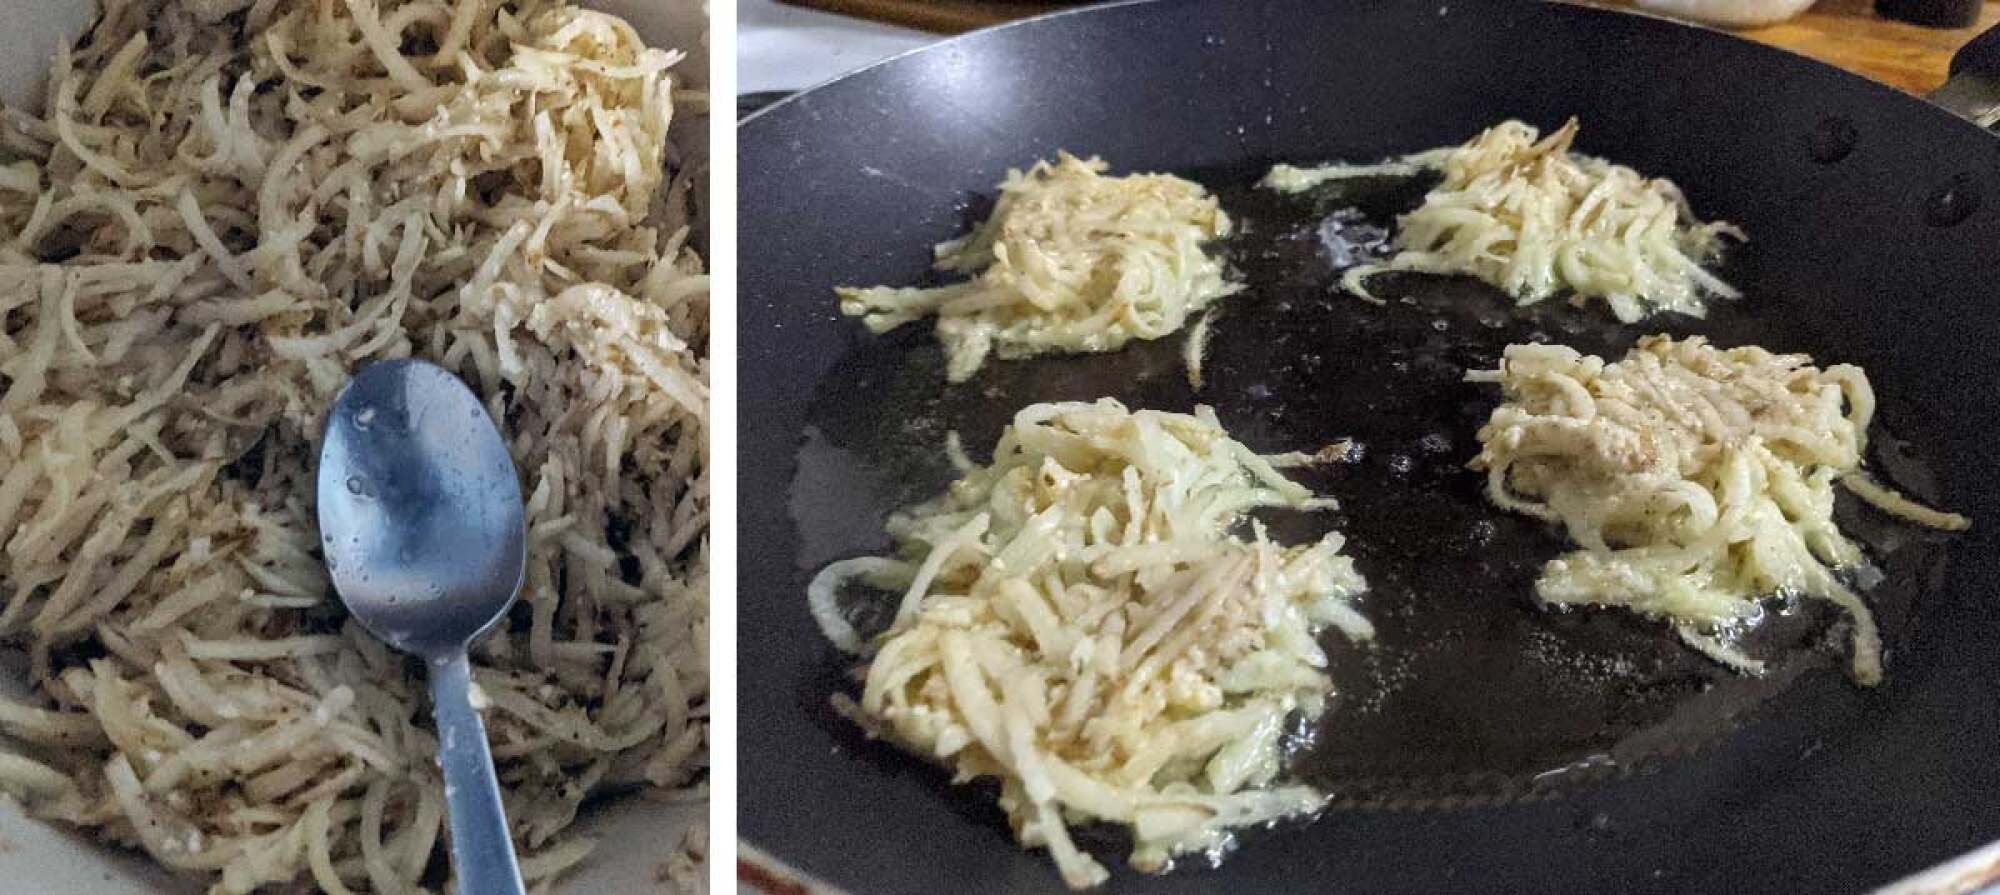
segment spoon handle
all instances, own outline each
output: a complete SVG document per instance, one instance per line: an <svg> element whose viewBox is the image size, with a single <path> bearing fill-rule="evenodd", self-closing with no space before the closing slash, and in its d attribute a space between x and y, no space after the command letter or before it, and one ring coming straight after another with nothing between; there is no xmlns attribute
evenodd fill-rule
<svg viewBox="0 0 2000 895"><path fill-rule="evenodd" d="M430 662L430 679L448 810L452 859L458 892L470 895L519 895L525 891L514 851L483 723L472 705L470 662L464 649L448 657Z"/></svg>

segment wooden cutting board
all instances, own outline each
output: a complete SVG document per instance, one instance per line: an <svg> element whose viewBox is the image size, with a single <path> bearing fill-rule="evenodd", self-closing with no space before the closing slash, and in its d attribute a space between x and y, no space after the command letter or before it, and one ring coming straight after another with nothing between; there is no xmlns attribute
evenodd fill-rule
<svg viewBox="0 0 2000 895"><path fill-rule="evenodd" d="M995 2L991 0L779 0L783 2L940 33L953 34L1083 4L1051 2Z"/></svg>
<svg viewBox="0 0 2000 895"><path fill-rule="evenodd" d="M2000 23L2000 2L1985 2L1977 25L1962 29L1932 29L1880 18L1873 14L1871 0L1822 0L1811 10L1790 22L1743 32L1745 37L1806 55L1913 93L1926 93L1936 89L1946 78L1951 54L1975 35Z"/></svg>
<svg viewBox="0 0 2000 895"><path fill-rule="evenodd" d="M1742 36L1810 56L1913 93L1929 92L1944 82L1951 53L1980 31L2000 23L2000 0L1985 2L1979 25L1964 29L1928 29L1880 18L1872 13L1872 0L1822 0L1812 9L1789 23L1741 32ZM997 2L993 0L783 0L788 2L940 33L956 33L1081 4L1041 2ZM1608 0L1600 5L1628 5L1618 0ZM1731 77L1737 73L1718 73L1718 77Z"/></svg>

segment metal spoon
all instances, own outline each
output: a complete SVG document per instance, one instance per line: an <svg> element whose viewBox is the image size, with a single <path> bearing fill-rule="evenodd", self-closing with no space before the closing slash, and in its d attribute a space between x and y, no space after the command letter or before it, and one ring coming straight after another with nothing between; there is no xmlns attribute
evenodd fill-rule
<svg viewBox="0 0 2000 895"><path fill-rule="evenodd" d="M497 429L471 390L450 372L427 362L405 359L378 363L361 370L338 396L324 430L317 479L317 511L327 563L334 587L355 619L394 648L422 657L428 665L450 823L450 843L458 891L478 895L509 895L524 892L483 725L472 703L468 645L497 622L513 602L523 580L525 556L524 508L514 465Z"/></svg>

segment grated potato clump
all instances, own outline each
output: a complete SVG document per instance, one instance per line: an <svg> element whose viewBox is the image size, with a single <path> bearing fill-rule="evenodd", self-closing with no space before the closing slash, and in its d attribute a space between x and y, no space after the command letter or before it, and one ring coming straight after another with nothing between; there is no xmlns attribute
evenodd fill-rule
<svg viewBox="0 0 2000 895"><path fill-rule="evenodd" d="M1525 306L1565 292L1579 305L1590 299L1601 299L1621 322L1630 323L1662 310L1703 317L1705 295L1737 298L1738 292L1702 267L1720 255L1724 237L1745 238L1732 224L1699 222L1676 185L1662 178L1647 178L1630 168L1569 151L1579 125L1575 118L1544 138L1535 127L1516 121L1502 122L1458 147L1432 150L1377 165L1333 165L1316 168L1274 167L1264 185L1290 193L1346 177L1410 174L1426 169L1441 170L1443 181L1429 192L1419 208L1399 217L1395 239L1398 252L1384 265L1363 265L1350 270L1343 279L1348 290L1368 299L1365 278L1384 269L1471 275L1503 290Z"/></svg>
<svg viewBox="0 0 2000 895"><path fill-rule="evenodd" d="M859 558L832 564L813 581L809 597L815 616L836 646L866 656L860 702L845 706L857 722L968 779L993 776L1001 783L1001 801L1023 846L1046 848L1073 889L1101 884L1107 871L1072 843L1067 826L1096 819L1130 828L1135 868L1162 871L1174 855L1226 848L1232 829L1316 810L1324 798L1310 787L1272 784L1281 767L1280 731L1294 712L1317 717L1331 689L1316 632L1330 624L1361 641L1373 630L1349 603L1366 587L1335 532L1308 546L1276 546L1245 514L1256 507L1330 508L1224 432L1206 407L1191 415L1128 409L1108 398L1094 403L1036 404L1021 410L998 442L991 466L967 466L947 495L893 516L888 527L902 549L900 558ZM903 594L889 629L872 639L857 634L836 601L842 585L856 579Z"/></svg>
<svg viewBox="0 0 2000 895"><path fill-rule="evenodd" d="M1504 399L1478 434L1483 449L1471 466L1487 473L1489 498L1504 508L1559 523L1580 549L1548 563L1536 589L1545 603L1625 606L1673 622L1690 645L1745 672L1761 672L1763 664L1735 651L1720 636L1757 618L1759 598L1785 591L1833 601L1853 618L1853 676L1871 686L1881 678L1880 640L1868 605L1833 574L1864 559L1833 521L1835 481L1859 474L1876 398L1863 370L1847 364L1818 368L1804 355L1778 355L1753 346L1719 350L1697 336L1680 341L1654 335L1613 364L1562 346L1510 345L1499 370L1467 377L1500 384ZM1964 518L1932 512L1946 527L1965 528ZM1897 507L1869 497L1893 513Z"/></svg>
<svg viewBox="0 0 2000 895"><path fill-rule="evenodd" d="M689 196L702 174L674 157L667 131L679 93L669 72L681 54L645 47L627 22L550 0L106 0L100 22L54 61L44 115L0 112L0 638L29 653L37 703L0 702L0 786L35 812L131 845L227 894L281 889L306 881L325 891L438 891L443 800L421 674L349 621L327 584L312 515L312 454L322 415L355 367L382 358L421 355L463 375L503 427L528 494L528 579L515 613L475 651L476 676L525 877L537 889L588 854L592 843L564 833L584 800L618 789L696 785L707 763L707 280L689 243Z"/></svg>
<svg viewBox="0 0 2000 895"><path fill-rule="evenodd" d="M1052 164L1043 160L1026 172L1010 169L992 214L969 235L937 246L935 268L944 272L977 275L967 282L927 289L879 287L837 289L842 313L859 317L877 334L927 316L937 316L936 332L946 351L948 381L966 381L992 354L1009 360L1047 353L1114 352L1133 339L1158 339L1179 330L1211 303L1244 288L1226 281L1223 265L1205 246L1230 234L1231 220L1199 184L1162 173L1107 177L1108 164L1099 159L1081 160L1065 152Z"/></svg>

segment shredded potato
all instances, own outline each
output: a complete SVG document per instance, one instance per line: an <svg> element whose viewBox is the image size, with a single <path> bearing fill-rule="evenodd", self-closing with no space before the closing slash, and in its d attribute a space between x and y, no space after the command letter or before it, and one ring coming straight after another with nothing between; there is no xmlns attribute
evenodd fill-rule
<svg viewBox="0 0 2000 895"><path fill-rule="evenodd" d="M0 638L27 650L41 704L0 703L0 786L35 812L135 847L221 891L439 891L443 800L420 668L391 653L347 618L328 586L312 515L312 454L324 411L358 364L410 354L430 358L468 379L506 433L528 497L528 577L516 612L475 650L476 678L525 875L539 891L592 847L565 832L584 800L620 789L695 785L707 766L707 279L688 241L689 195L701 173L671 157L666 128L678 96L669 72L680 54L645 47L625 21L545 0L106 0L101 20L54 64L44 115L0 112Z"/></svg>
<svg viewBox="0 0 2000 895"><path fill-rule="evenodd" d="M674 851L661 866L656 880L664 885L663 895L708 895L710 889L707 875L709 839L706 823L701 823L689 828Z"/></svg>
<svg viewBox="0 0 2000 895"><path fill-rule="evenodd" d="M1183 361L1187 379L1192 389L1199 391L1204 385L1204 366L1207 347L1216 311L1211 309L1202 315L1191 330L1183 346Z"/></svg>
<svg viewBox="0 0 2000 895"><path fill-rule="evenodd" d="M1260 182L1261 187L1287 193L1304 192L1329 182L1365 177L1411 177L1440 166L1453 150L1448 148L1428 151L1372 164L1336 163L1305 167L1282 164L1275 165Z"/></svg>
<svg viewBox="0 0 2000 895"><path fill-rule="evenodd" d="M1545 138L1522 121L1507 121L1483 132L1461 147L1429 151L1377 165L1339 165L1302 169L1280 164L1264 180L1267 187L1293 193L1338 178L1412 173L1423 168L1440 169L1444 178L1417 209L1400 217L1396 237L1398 252L1385 266L1363 265L1348 271L1343 282L1350 291L1366 298L1365 278L1384 269L1471 275L1506 291L1521 304L1533 304L1565 291L1578 303L1601 298L1621 322L1631 323L1659 310L1703 317L1705 294L1736 298L1738 292L1702 267L1720 253L1725 235L1740 240L1744 235L1729 223L1699 223L1675 184L1569 150L1579 124L1573 119Z"/></svg>
<svg viewBox="0 0 2000 895"><path fill-rule="evenodd" d="M1819 369L1804 355L1777 355L1753 346L1722 350L1697 337L1679 341L1658 335L1646 338L1616 364L1560 346L1510 345L1498 372L1470 373L1469 379L1498 382L1505 398L1478 435L1483 448L1471 465L1487 473L1489 498L1504 508L1560 523L1581 549L1548 563L1536 588L1546 603L1624 606L1674 622L1690 645L1739 670L1756 673L1762 665L1727 645L1726 635L1757 618L1760 597L1782 591L1833 601L1853 618L1853 677L1872 686L1882 677L1879 640L1869 607L1834 574L1864 558L1833 521L1835 479L1858 474L1876 398L1862 369L1845 364ZM1899 516L1931 525L1949 514L1900 512Z"/></svg>
<svg viewBox="0 0 2000 895"><path fill-rule="evenodd" d="M1230 829L1315 810L1324 799L1308 786L1272 786L1280 766L1279 732L1292 712L1318 715L1331 689L1315 634L1330 623L1357 640L1372 637L1372 627L1349 603L1365 586L1335 533L1313 544L1281 548L1256 523L1239 538L1246 512L1256 507L1329 508L1225 433L1206 407L1193 416L1125 408L1109 399L1090 404L1039 404L1024 408L1000 439L992 465L969 469L944 497L893 516L888 527L902 548L902 558L851 560L828 567L812 584L812 600L822 624L840 617L836 592L853 577L903 593L890 628L864 643L844 621L827 627L835 644L867 654L861 700L847 710L869 729L954 770L959 779L998 777L1005 808L1023 845L1047 847L1069 886L1082 889L1104 881L1106 870L1071 842L1067 825L1093 820L1124 825L1133 833L1132 865L1161 871L1175 854L1226 847Z"/></svg>
<svg viewBox="0 0 2000 895"><path fill-rule="evenodd" d="M1232 224L1215 199L1197 184L1161 173L1106 177L1107 164L1099 159L1082 160L1063 152L1055 163L1039 162L1027 172L1010 169L992 214L968 236L936 246L937 270L978 276L970 281L928 289L879 287L838 289L841 310L879 333L927 316L937 316L936 332L946 351L948 381L961 382L973 375L993 353L1007 360L1051 352L1080 353L1116 351L1133 339L1155 340L1177 331L1212 302L1242 289L1226 280L1223 264L1206 250L1206 244L1229 234Z"/></svg>

